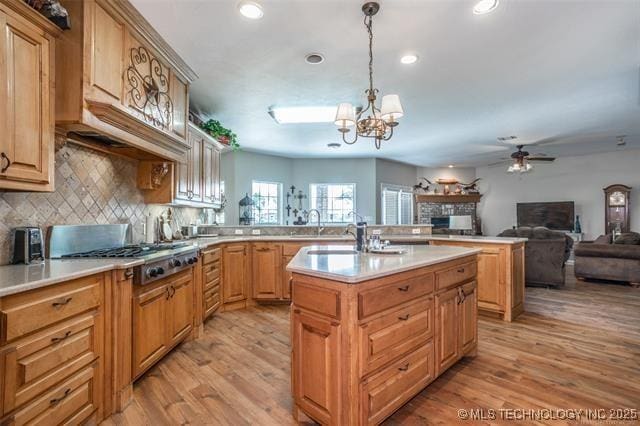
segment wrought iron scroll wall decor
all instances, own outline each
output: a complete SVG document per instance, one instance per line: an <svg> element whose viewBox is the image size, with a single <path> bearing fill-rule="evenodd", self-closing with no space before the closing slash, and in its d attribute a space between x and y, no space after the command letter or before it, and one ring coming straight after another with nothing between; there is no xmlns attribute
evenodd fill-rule
<svg viewBox="0 0 640 426"><path fill-rule="evenodd" d="M151 55L143 45L137 48L132 48L130 52L130 64L126 72L130 89L128 94L133 104L143 115L146 121L167 131L172 122L173 110L173 104L169 94L169 80L165 72L165 68L157 58Z"/></svg>

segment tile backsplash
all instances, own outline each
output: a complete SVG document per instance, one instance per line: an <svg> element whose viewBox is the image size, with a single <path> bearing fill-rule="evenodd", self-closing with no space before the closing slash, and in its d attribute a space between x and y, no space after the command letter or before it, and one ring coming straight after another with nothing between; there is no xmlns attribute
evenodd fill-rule
<svg viewBox="0 0 640 426"><path fill-rule="evenodd" d="M142 192L136 188L137 162L133 160L105 154L72 144L67 144L55 154L55 192L49 193L21 192L0 192L0 264L6 264L10 262L12 254L12 228L20 226L39 226L45 230L50 225L82 224L131 223L133 242L140 242L145 237L142 233L146 215L150 213L157 217L167 206L145 204ZM177 222L182 225L194 222L200 213L200 209L190 208L172 208Z"/></svg>

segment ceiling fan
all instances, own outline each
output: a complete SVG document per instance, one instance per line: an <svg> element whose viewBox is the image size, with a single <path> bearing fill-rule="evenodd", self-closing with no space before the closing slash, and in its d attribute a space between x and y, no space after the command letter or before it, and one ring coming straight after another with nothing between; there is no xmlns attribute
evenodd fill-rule
<svg viewBox="0 0 640 426"><path fill-rule="evenodd" d="M529 171L533 168L530 162L551 162L555 161L555 157L550 157L543 154L539 154L535 156L531 156L529 152L523 150L525 145L517 145L517 151L512 153L510 157L513 159L513 164L510 165L507 171L511 173L519 172L524 173Z"/></svg>

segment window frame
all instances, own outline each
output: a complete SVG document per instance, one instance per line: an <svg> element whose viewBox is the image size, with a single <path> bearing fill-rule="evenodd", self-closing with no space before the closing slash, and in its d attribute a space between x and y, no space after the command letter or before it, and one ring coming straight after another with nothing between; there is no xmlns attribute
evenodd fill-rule
<svg viewBox="0 0 640 426"><path fill-rule="evenodd" d="M283 183L281 182L252 179L251 184L251 198L254 199L254 184L259 183L257 184L277 185L277 194L276 198L277 204L277 222L261 223L256 222L256 215L258 211L257 204L257 200L253 210L253 226L282 226L283 222L283 200L284 194ZM266 196L265 198L270 196Z"/></svg>
<svg viewBox="0 0 640 426"><path fill-rule="evenodd" d="M357 184L354 182L340 182L336 183L332 182L313 182L309 184L309 210L316 208L318 210L320 210L313 206L312 187L322 185L329 186L333 185L338 186L352 186L353 198L352 202L354 207L349 211L357 211L356 203L357 197ZM342 222L332 221L326 220L321 223L341 225L352 223L352 221ZM326 212L324 216L327 216ZM349 212L344 213L348 214ZM322 211L321 214L322 217Z"/></svg>
<svg viewBox="0 0 640 426"><path fill-rule="evenodd" d="M394 191L398 191L397 220L397 226L406 225L414 225L415 197L412 187L394 184L380 183L380 203L381 221L383 225L387 225L385 207L385 190ZM409 215L411 223L405 224L400 223L402 215L402 194L404 193L411 194L410 213Z"/></svg>

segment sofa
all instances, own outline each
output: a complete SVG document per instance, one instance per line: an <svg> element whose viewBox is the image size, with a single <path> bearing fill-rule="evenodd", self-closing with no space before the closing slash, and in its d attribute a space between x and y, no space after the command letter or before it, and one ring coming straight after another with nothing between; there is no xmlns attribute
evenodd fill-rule
<svg viewBox="0 0 640 426"><path fill-rule="evenodd" d="M616 281L628 283L636 287L640 287L640 233L631 232L620 235L614 242L611 234L601 236L594 241L578 243L575 250L575 274L577 279L590 279Z"/></svg>
<svg viewBox="0 0 640 426"><path fill-rule="evenodd" d="M501 237L519 237L529 239L525 244L525 280L527 286L561 287L565 285L565 263L569 259L573 245L573 239L561 231L554 231L544 227L522 227L514 229L508 229L497 235Z"/></svg>

